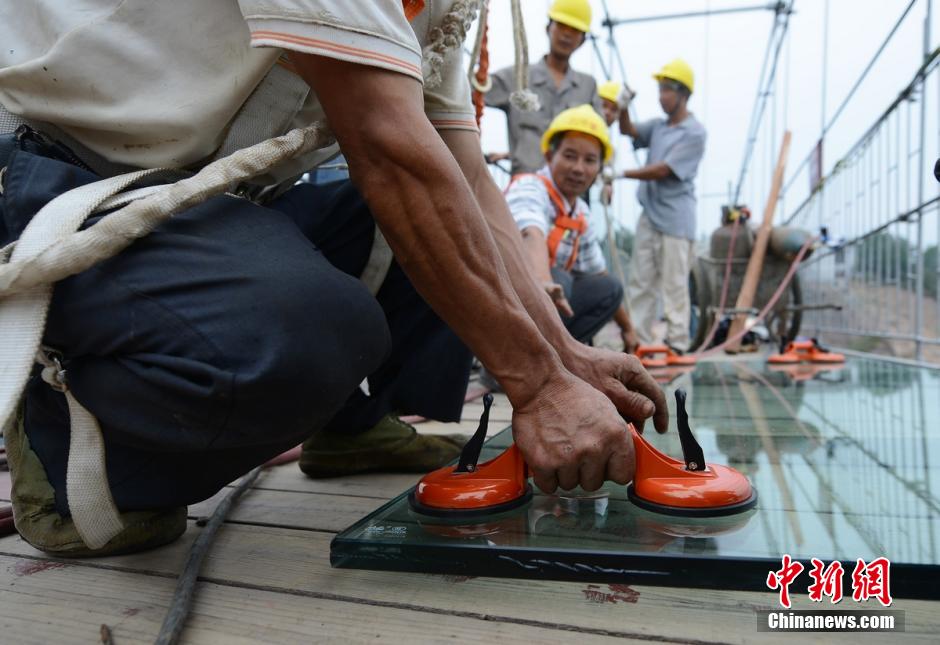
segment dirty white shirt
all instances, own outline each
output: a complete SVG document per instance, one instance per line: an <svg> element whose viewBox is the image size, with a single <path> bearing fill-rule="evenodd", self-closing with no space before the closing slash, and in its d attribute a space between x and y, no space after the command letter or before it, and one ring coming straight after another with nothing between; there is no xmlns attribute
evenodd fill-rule
<svg viewBox="0 0 940 645"><path fill-rule="evenodd" d="M164 2L143 0L0 0L0 102L7 110L27 120L50 124L112 163L137 167L189 167L201 165L219 149L242 105L277 63L289 68L284 50L293 50L390 70L422 82L421 57L431 29L439 24L454 0L427 0L424 10L409 23L401 0L350 1L346 0L206 0ZM426 115L438 129L477 129L459 46L445 57L441 86L424 92ZM293 92L277 105L281 113L260 120L250 132L248 145L324 118L318 99L296 75ZM307 170L336 153L335 148L303 160Z"/></svg>

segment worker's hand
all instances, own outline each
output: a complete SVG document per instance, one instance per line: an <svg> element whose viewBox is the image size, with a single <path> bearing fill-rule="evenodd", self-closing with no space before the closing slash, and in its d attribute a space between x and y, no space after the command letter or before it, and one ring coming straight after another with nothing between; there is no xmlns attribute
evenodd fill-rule
<svg viewBox="0 0 940 645"><path fill-rule="evenodd" d="M562 286L554 282L548 281L543 283L543 287L557 309L562 316L567 317L572 317L574 313L566 297Z"/></svg>
<svg viewBox="0 0 940 645"><path fill-rule="evenodd" d="M621 485L630 482L634 476L635 462L633 440L627 425L611 402L597 390L569 373L564 372L562 378L545 387L530 401L520 405L514 403L512 424L514 440L530 469L535 484L547 494L559 487L569 490L579 485L587 491L597 490L607 478ZM653 405L647 401L651 415Z"/></svg>
<svg viewBox="0 0 940 645"><path fill-rule="evenodd" d="M610 205L612 201L613 189L613 184L609 182L605 182L602 187L601 192L601 200L602 204L606 205Z"/></svg>
<svg viewBox="0 0 940 645"><path fill-rule="evenodd" d="M638 431L642 432L645 419L652 415L654 426L658 432L663 433L667 431L669 415L666 400L662 390L652 378L636 356L582 345L574 341L560 355L568 370L605 394L625 419L634 423Z"/></svg>
<svg viewBox="0 0 940 645"><path fill-rule="evenodd" d="M639 341L634 329L630 328L631 329L621 329L621 338L624 345L624 352L628 354L634 354L639 345Z"/></svg>
<svg viewBox="0 0 940 645"><path fill-rule="evenodd" d="M630 104L636 95L636 92L631 89L625 82L624 85L619 94L617 99L618 107L622 110L627 110Z"/></svg>

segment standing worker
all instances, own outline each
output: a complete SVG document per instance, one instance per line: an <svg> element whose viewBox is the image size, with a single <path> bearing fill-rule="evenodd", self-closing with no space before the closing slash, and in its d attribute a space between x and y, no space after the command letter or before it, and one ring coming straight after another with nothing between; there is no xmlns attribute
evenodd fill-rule
<svg viewBox="0 0 940 645"><path fill-rule="evenodd" d="M624 171L621 177L640 180L637 196L643 210L637 226L627 290L629 306L635 318L638 338L643 345L654 342L652 328L657 310L657 294L661 293L667 326L665 342L676 350L685 351L690 347L689 328L690 305L688 279L696 229L696 199L693 181L704 152L706 130L686 107L694 88L693 72L686 62L676 58L653 76L659 82L659 102L667 118L656 118L637 124L632 123L624 100L619 110L620 131L633 139L635 148L649 148L646 165L637 169Z"/></svg>
<svg viewBox="0 0 940 645"><path fill-rule="evenodd" d="M512 174L537 172L544 164L544 158L540 149L541 138L553 118L566 109L590 102L600 112L600 101L596 94L596 83L592 76L573 70L569 63L571 55L583 44L590 29L592 12L588 0L555 0L548 13L549 22L546 29L549 39L549 53L529 67L528 88L538 96L540 106L537 111L522 110L511 102L510 98L515 88L514 69L511 65L491 75L492 87L484 96L486 105L500 109L507 113L509 136L509 153ZM497 160L505 157L501 155L489 155L488 160Z"/></svg>

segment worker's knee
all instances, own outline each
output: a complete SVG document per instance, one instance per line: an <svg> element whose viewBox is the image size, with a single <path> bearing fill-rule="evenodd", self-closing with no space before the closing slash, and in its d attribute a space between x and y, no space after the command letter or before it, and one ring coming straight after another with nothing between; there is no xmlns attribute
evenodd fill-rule
<svg viewBox="0 0 940 645"><path fill-rule="evenodd" d="M282 432L308 435L327 422L359 384L384 361L391 349L391 340L384 312L360 281L336 270L327 270L312 276L296 276L286 285L282 282L258 296L265 300L265 307L270 313L270 322L258 332L268 337L260 344L266 349L255 353L235 377L233 398L247 419L253 418L268 427L274 421Z"/></svg>
<svg viewBox="0 0 940 645"><path fill-rule="evenodd" d="M620 304L623 298L623 288L619 281L608 274L590 276L580 290L585 294L585 309L600 310L611 317Z"/></svg>

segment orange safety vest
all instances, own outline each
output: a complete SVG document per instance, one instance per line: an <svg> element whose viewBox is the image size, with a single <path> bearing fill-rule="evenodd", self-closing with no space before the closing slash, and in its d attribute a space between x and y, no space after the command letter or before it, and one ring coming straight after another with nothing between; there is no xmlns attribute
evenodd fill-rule
<svg viewBox="0 0 940 645"><path fill-rule="evenodd" d="M528 176L536 177L542 181L556 209L556 215L554 225L547 238L550 266L554 266L558 247L560 243L569 233L575 236L572 245L572 253L564 267L566 271L570 271L577 257L581 237L588 228L588 220L582 212L572 217L570 212L566 212L564 201L551 180L543 175L532 173L521 173L513 177L507 190L519 179Z"/></svg>

